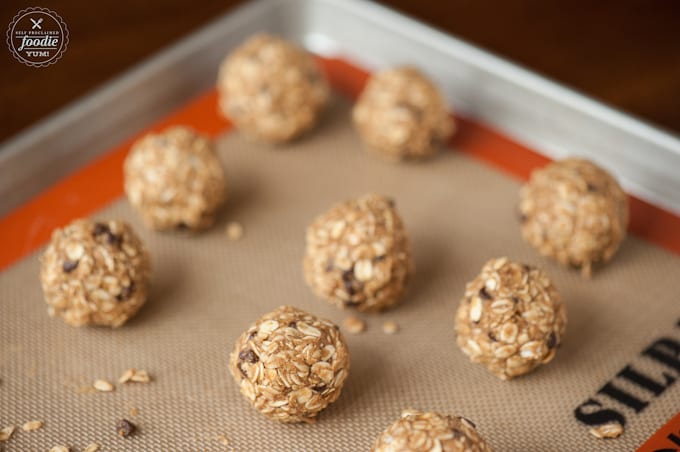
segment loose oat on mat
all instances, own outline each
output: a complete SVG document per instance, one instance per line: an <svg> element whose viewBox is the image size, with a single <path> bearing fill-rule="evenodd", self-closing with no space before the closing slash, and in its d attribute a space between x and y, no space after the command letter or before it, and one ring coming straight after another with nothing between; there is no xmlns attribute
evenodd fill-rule
<svg viewBox="0 0 680 452"><path fill-rule="evenodd" d="M601 425L590 429L589 433L597 438L602 439L606 439L617 438L623 434L624 430L623 426L619 422L614 422Z"/></svg>
<svg viewBox="0 0 680 452"><path fill-rule="evenodd" d="M243 227L239 222L235 222L228 223L225 231L227 236L231 240L240 240L243 236L245 232Z"/></svg>
<svg viewBox="0 0 680 452"><path fill-rule="evenodd" d="M43 422L38 420L33 420L35 421L30 421L23 424L22 426L22 430L29 432L29 431L33 431L37 430L41 428L43 424Z"/></svg>
<svg viewBox="0 0 680 452"><path fill-rule="evenodd" d="M366 322L363 320L355 316L349 316L344 319L343 324L344 329L351 334L358 334L363 333L366 329Z"/></svg>
<svg viewBox="0 0 680 452"><path fill-rule="evenodd" d="M8 426L1 429L0 430L0 441L7 441L12 435L16 428L16 427L12 425L13 426Z"/></svg>
<svg viewBox="0 0 680 452"><path fill-rule="evenodd" d="M98 379L94 381L93 386L97 391L104 392L110 392L115 390L115 386L112 384L107 380L102 379Z"/></svg>
<svg viewBox="0 0 680 452"><path fill-rule="evenodd" d="M53 447L50 449L50 452L70 452L70 448L62 445L58 445Z"/></svg>
<svg viewBox="0 0 680 452"><path fill-rule="evenodd" d="M129 382L148 383L152 380L149 374L146 370L139 370L132 368L125 371L118 380L118 383L124 384Z"/></svg>
<svg viewBox="0 0 680 452"><path fill-rule="evenodd" d="M394 321L390 320L383 322L382 329L385 334L389 334L391 335L396 334L399 330L399 325Z"/></svg>

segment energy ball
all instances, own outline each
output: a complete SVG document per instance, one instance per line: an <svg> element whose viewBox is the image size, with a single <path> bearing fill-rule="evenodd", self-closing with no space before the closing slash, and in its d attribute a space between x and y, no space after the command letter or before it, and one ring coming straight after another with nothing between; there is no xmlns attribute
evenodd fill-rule
<svg viewBox="0 0 680 452"><path fill-rule="evenodd" d="M589 161L580 159L568 159L552 163L532 173L530 181L521 188L519 205L522 237L543 255L554 258L562 264L581 267L583 276L590 277L592 263L609 261L617 251L626 234L629 215L627 196L615 179L603 169Z"/></svg>
<svg viewBox="0 0 680 452"><path fill-rule="evenodd" d="M317 295L340 307L354 307L361 311L379 311L396 303L403 294L414 268L409 239L392 200L381 195L369 194L356 199L337 204L326 213L316 218L306 231L306 254L303 261L303 271L307 283Z"/></svg>
<svg viewBox="0 0 680 452"><path fill-rule="evenodd" d="M555 287L545 273L541 269L513 262L504 257L489 260L483 267L480 274L466 286L465 295L458 308L455 323L458 345L472 361L485 365L494 374L504 381L529 372L541 364L546 364L553 359L566 328L566 310Z"/></svg>
<svg viewBox="0 0 680 452"><path fill-rule="evenodd" d="M221 65L218 76L219 108L239 129L252 136L271 143L282 143L293 139L314 126L329 97L329 87L311 55L301 48L280 38L265 34L258 34L247 41L231 53Z"/></svg>
<svg viewBox="0 0 680 452"><path fill-rule="evenodd" d="M411 410L406 410L402 412L401 418L391 425L378 437L371 450L373 452L426 452L431 451L454 452L491 452L491 448L477 432L474 424L466 418L455 416L444 415L432 412L422 412Z"/></svg>
<svg viewBox="0 0 680 452"><path fill-rule="evenodd" d="M41 258L40 278L49 314L60 317L67 323L73 326L92 325L117 327L122 325L137 312L146 301L150 283L151 266L149 255L142 242L126 222L119 220L95 222L88 219L79 219L63 228L54 231L50 243Z"/></svg>
<svg viewBox="0 0 680 452"><path fill-rule="evenodd" d="M347 347L338 327L329 321L318 318L292 306L283 306L262 317L239 337L230 356L230 370L242 393L256 409L270 419L286 423L303 422L313 422L318 413L338 398L348 374L350 365Z"/></svg>
<svg viewBox="0 0 680 452"><path fill-rule="evenodd" d="M400 67L379 72L371 77L353 109L353 118L355 126L367 147L383 155L397 160L422 158L434 155L454 132L455 124L448 111L445 99L435 85L424 74L412 67Z"/></svg>
<svg viewBox="0 0 680 452"><path fill-rule="evenodd" d="M213 224L218 210L226 196L226 184L224 170L211 140L185 127L173 127L159 134L148 134L134 144L124 164L125 182L125 190L131 204L141 215L146 225L153 230L166 230L175 228L197 230L205 229Z"/></svg>

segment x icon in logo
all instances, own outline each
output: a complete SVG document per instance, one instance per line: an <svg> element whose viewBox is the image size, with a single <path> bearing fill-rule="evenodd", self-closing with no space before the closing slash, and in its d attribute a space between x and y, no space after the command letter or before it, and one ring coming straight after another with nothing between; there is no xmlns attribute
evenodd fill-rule
<svg viewBox="0 0 680 452"><path fill-rule="evenodd" d="M43 18L39 18L37 21L32 18L30 18L30 19L33 24L33 25L32 29L39 28L37 29L42 29L40 24L43 22Z"/></svg>

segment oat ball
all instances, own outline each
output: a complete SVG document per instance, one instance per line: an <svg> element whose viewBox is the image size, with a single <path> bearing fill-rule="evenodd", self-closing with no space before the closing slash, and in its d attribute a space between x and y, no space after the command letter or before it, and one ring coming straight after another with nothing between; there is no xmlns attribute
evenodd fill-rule
<svg viewBox="0 0 680 452"><path fill-rule="evenodd" d="M226 184L224 170L218 157L212 140L195 132L187 127L173 127L159 134L148 134L133 145L124 165L125 181L125 190L131 204L141 215L146 225L153 230L166 230L175 228L196 230L205 229L213 224L218 210L226 197Z"/></svg>
<svg viewBox="0 0 680 452"><path fill-rule="evenodd" d="M289 423L314 421L319 412L339 397L344 383L348 375L350 363L347 347L338 327L328 320L320 319L292 306L283 306L263 316L239 337L230 356L230 370L242 393L255 408L270 419Z"/></svg>
<svg viewBox="0 0 680 452"><path fill-rule="evenodd" d="M479 275L467 284L465 294L457 310L455 323L458 345L473 362L484 364L494 374L504 381L529 372L541 364L546 364L553 359L566 328L566 310L556 289L548 277L541 269L513 262L504 257L489 260L483 267Z"/></svg>
<svg viewBox="0 0 680 452"><path fill-rule="evenodd" d="M422 412L411 410L406 410L402 412L401 418L387 428L377 439L371 451L376 452L426 452L430 451L453 452L491 452L491 448L477 432L474 424L466 418L456 416L444 415L432 412Z"/></svg>
<svg viewBox="0 0 680 452"><path fill-rule="evenodd" d="M219 108L239 129L250 135L267 142L280 143L291 140L311 128L317 121L329 98L329 87L311 55L294 44L277 37L265 34L258 34L247 41L231 53L221 65L218 76Z"/></svg>
<svg viewBox="0 0 680 452"><path fill-rule="evenodd" d="M543 255L551 257L565 265L581 267L583 275L589 277L592 263L609 261L618 249L625 236L629 215L627 196L615 179L603 169L589 161L580 159L567 159L552 163L532 173L530 180L520 191L520 214L522 237Z"/></svg>
<svg viewBox="0 0 680 452"><path fill-rule="evenodd" d="M385 156L395 159L414 159L428 157L438 152L454 131L454 122L447 109L446 101L435 85L418 70L412 67L402 67L379 72L371 77L353 109L353 118L356 128L367 147Z"/></svg>
<svg viewBox="0 0 680 452"><path fill-rule="evenodd" d="M303 261L303 271L307 283L317 295L340 307L354 307L361 311L378 311L393 305L402 297L414 268L409 239L392 200L384 196L369 194L356 199L340 203L319 217L308 227L306 237L306 254Z"/></svg>
<svg viewBox="0 0 680 452"><path fill-rule="evenodd" d="M151 268L149 254L141 241L129 225L122 220L94 221L80 218L63 228L54 231L50 243L40 260L41 266L40 275L42 287L50 315L59 317L72 326L92 325L117 327L122 325L139 310L146 301L150 283Z"/></svg>

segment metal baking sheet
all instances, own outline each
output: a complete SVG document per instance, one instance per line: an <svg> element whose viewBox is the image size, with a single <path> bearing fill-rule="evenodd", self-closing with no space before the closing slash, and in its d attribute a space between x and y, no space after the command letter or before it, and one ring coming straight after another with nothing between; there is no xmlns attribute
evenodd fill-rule
<svg viewBox="0 0 680 452"><path fill-rule="evenodd" d="M84 163L142 130L159 117L214 85L217 66L226 53L245 38L258 31L269 31L299 42L318 54L345 58L369 69L404 63L419 65L442 86L455 110L503 132L552 158L574 154L592 158L613 171L630 193L675 212L680 212L680 179L676 176L680 163L680 143L675 137L611 109L467 44L372 3L349 0L264 0L252 2L217 20L192 36L156 56L90 96L77 102L4 144L0 154L0 215L7 213ZM603 379L612 372L610 366L601 366ZM660 325L659 332L666 331L668 325ZM645 248L638 241L636 247Z"/></svg>

